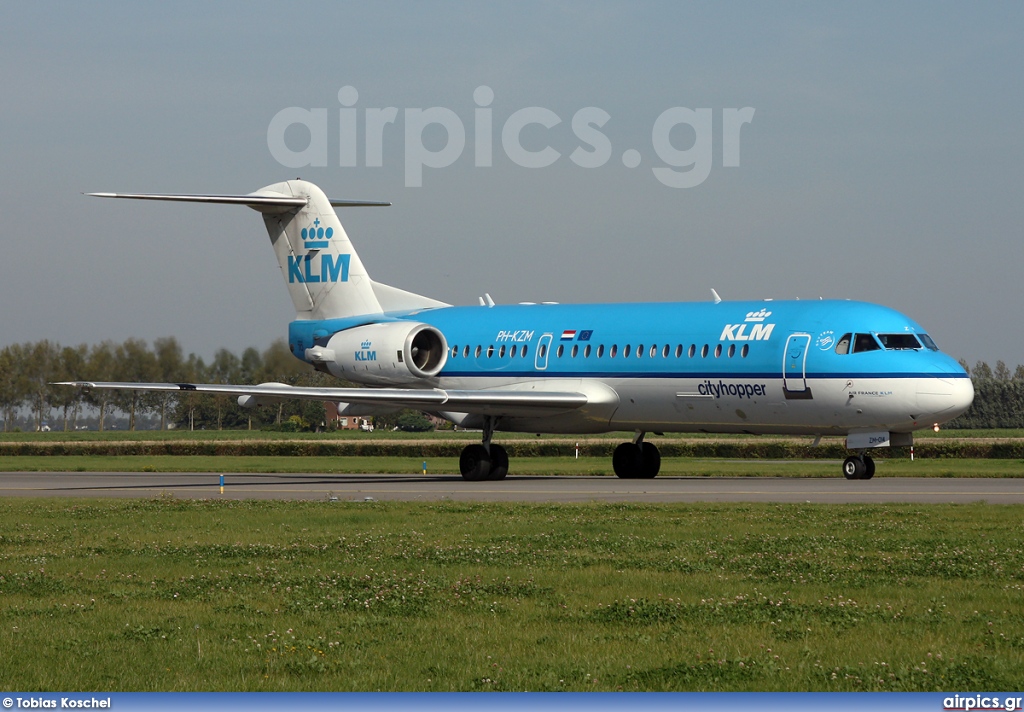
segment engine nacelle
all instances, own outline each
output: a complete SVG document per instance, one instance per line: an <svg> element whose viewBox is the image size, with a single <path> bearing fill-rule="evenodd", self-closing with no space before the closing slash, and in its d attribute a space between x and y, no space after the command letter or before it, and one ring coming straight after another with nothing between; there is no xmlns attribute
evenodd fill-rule
<svg viewBox="0 0 1024 712"><path fill-rule="evenodd" d="M356 327L339 332L331 336L325 346L317 346L305 351L306 359L319 368L323 368L335 376L357 382L378 385L407 384L436 376L446 363L448 352L447 342L443 334L434 327L421 323L389 322Z"/></svg>

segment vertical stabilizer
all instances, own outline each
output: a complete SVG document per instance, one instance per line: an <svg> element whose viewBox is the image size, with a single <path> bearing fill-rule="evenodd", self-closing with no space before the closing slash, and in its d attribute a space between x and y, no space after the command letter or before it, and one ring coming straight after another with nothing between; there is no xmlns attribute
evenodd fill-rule
<svg viewBox="0 0 1024 712"><path fill-rule="evenodd" d="M253 209L261 211L298 318L315 320L383 313L370 279L330 201L318 186L305 181L295 180L269 186L251 195L280 195L306 199L302 207L283 211L252 204Z"/></svg>

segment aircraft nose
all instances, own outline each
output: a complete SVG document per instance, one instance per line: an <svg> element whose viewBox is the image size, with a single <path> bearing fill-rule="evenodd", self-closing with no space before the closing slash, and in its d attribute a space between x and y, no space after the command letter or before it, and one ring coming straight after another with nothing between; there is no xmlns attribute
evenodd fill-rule
<svg viewBox="0 0 1024 712"><path fill-rule="evenodd" d="M918 419L923 422L933 422L937 424L949 421L964 413L972 404L974 396L973 384L969 378L933 378L920 381L918 385L917 399L921 413Z"/></svg>

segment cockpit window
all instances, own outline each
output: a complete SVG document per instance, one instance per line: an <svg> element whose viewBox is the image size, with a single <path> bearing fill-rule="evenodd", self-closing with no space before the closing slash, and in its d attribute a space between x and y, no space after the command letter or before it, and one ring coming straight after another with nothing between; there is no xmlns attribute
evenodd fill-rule
<svg viewBox="0 0 1024 712"><path fill-rule="evenodd" d="M880 346L872 334L856 334L854 338L854 344L853 353L859 353L877 350L881 350Z"/></svg>
<svg viewBox="0 0 1024 712"><path fill-rule="evenodd" d="M839 339L835 348L835 354L844 355L850 353L850 346L852 337L852 333L845 334Z"/></svg>
<svg viewBox="0 0 1024 712"><path fill-rule="evenodd" d="M920 334L919 337L924 344L926 348L933 351L937 351L939 350L933 339L929 335L925 334Z"/></svg>
<svg viewBox="0 0 1024 712"><path fill-rule="evenodd" d="M922 347L915 335L910 333L898 333L896 334L879 334L878 338L886 349L891 350L916 350Z"/></svg>

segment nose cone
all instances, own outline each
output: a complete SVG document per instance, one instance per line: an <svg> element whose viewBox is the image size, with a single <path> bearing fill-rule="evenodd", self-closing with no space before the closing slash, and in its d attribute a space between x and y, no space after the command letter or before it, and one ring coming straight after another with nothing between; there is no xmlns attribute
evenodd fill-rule
<svg viewBox="0 0 1024 712"><path fill-rule="evenodd" d="M947 422L966 412L973 402L974 390L971 380L965 376L960 378L941 378L923 379L919 381L917 397L921 412L918 417L919 423L932 422L937 424Z"/></svg>

